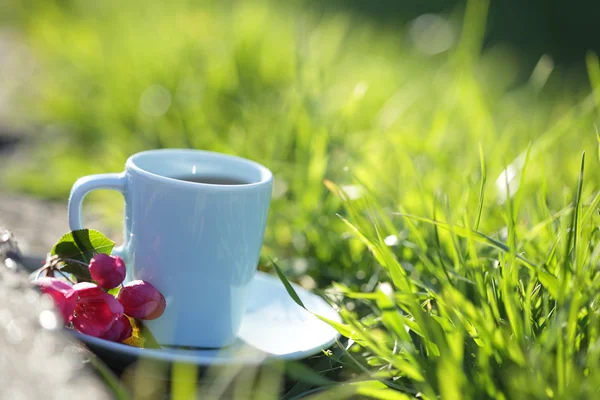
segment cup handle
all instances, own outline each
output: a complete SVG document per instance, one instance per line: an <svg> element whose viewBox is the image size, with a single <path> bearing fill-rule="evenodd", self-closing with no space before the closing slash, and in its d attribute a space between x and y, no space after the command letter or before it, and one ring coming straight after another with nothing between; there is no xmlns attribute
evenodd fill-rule
<svg viewBox="0 0 600 400"><path fill-rule="evenodd" d="M75 182L71 190L68 203L68 215L70 230L76 230L83 229L82 216L82 203L86 195L93 190L104 189L110 189L115 190L124 195L126 180L125 173L109 173L107 174L101 174L86 176L79 179ZM113 254L121 252L121 248L118 247L113 250Z"/></svg>

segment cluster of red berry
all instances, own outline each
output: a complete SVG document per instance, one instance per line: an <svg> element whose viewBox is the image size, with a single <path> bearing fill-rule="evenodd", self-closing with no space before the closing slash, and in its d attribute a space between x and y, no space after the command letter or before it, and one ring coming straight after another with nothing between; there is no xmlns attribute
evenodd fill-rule
<svg viewBox="0 0 600 400"><path fill-rule="evenodd" d="M79 332L111 341L122 342L128 339L132 334L131 318L143 320L151 320L160 317L166 308L165 298L155 287L146 281L138 280L132 281L121 287L116 296L112 295L109 291L122 285L125 277L125 264L120 257L100 253L95 255L89 263L89 272L94 282L83 282L72 285L62 280L52 277L42 277L35 280L35 284L52 297L64 320L65 324L70 325Z"/></svg>

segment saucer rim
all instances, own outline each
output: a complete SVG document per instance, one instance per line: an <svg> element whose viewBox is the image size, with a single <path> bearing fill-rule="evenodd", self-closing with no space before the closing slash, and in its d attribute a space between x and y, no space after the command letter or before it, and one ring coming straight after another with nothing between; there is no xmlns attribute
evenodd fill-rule
<svg viewBox="0 0 600 400"><path fill-rule="evenodd" d="M340 339L341 335L336 329L332 338L317 348L310 348L284 354L272 354L249 345L248 353L241 355L229 354L225 356L219 356L219 349L227 352L227 348L182 350L169 348L157 349L140 348L95 337L71 329L67 329L75 338L93 347L99 348L114 355L132 357L170 363L185 363L210 366L229 365L257 365L270 360L298 360L313 356L329 348ZM290 281L296 291L306 296L316 296L328 307L334 311L335 318L330 318L338 323L342 320L337 312L318 295ZM257 270L254 275L284 285L276 276ZM245 349L240 346L240 350ZM189 354L182 353L189 352Z"/></svg>

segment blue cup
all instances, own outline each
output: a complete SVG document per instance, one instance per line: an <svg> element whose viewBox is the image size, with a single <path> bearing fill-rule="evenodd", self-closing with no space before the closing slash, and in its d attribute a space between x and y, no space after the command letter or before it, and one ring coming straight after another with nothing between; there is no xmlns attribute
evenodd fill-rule
<svg viewBox="0 0 600 400"><path fill-rule="evenodd" d="M162 149L141 152L133 155L127 160L124 172L86 176L77 180L71 191L68 207L70 230L83 229L81 214L82 201L89 191L100 189L112 189L122 193L125 201L124 230L124 243L112 253L123 257L127 267L127 280L144 280L155 286L165 297L167 304L164 314L156 320L147 321L147 326L162 346L188 346L202 348L218 348L230 345L235 341L240 328L250 284L255 274L263 240L271 200L273 176L267 168L255 162L240 157L205 151L181 149Z"/></svg>

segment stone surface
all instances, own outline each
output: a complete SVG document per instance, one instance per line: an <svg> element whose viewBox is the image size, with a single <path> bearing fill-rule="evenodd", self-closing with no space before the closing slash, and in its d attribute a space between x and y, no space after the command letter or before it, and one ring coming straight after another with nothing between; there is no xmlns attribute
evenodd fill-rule
<svg viewBox="0 0 600 400"><path fill-rule="evenodd" d="M47 201L27 196L3 193L0 190L0 226L8 228L18 239L21 253L36 260L28 263L39 263L39 259L43 260L52 247L61 236L69 231L67 209L67 200L59 202L55 201ZM120 234L104 224L89 211L85 214L92 227L100 230L115 240L119 240Z"/></svg>
<svg viewBox="0 0 600 400"><path fill-rule="evenodd" d="M68 225L66 205L39 200L24 196L4 194L0 193L0 225L10 229L19 240L19 245L23 254L34 255L44 257L58 238L68 231Z"/></svg>
<svg viewBox="0 0 600 400"><path fill-rule="evenodd" d="M21 255L13 236L6 230L0 227L0 398L15 400L38 399L73 399L85 396L85 400L108 399L112 398L108 390L90 365L89 360L93 355L65 332L59 315L56 311L50 297L43 295L30 284L27 271L20 263Z"/></svg>

